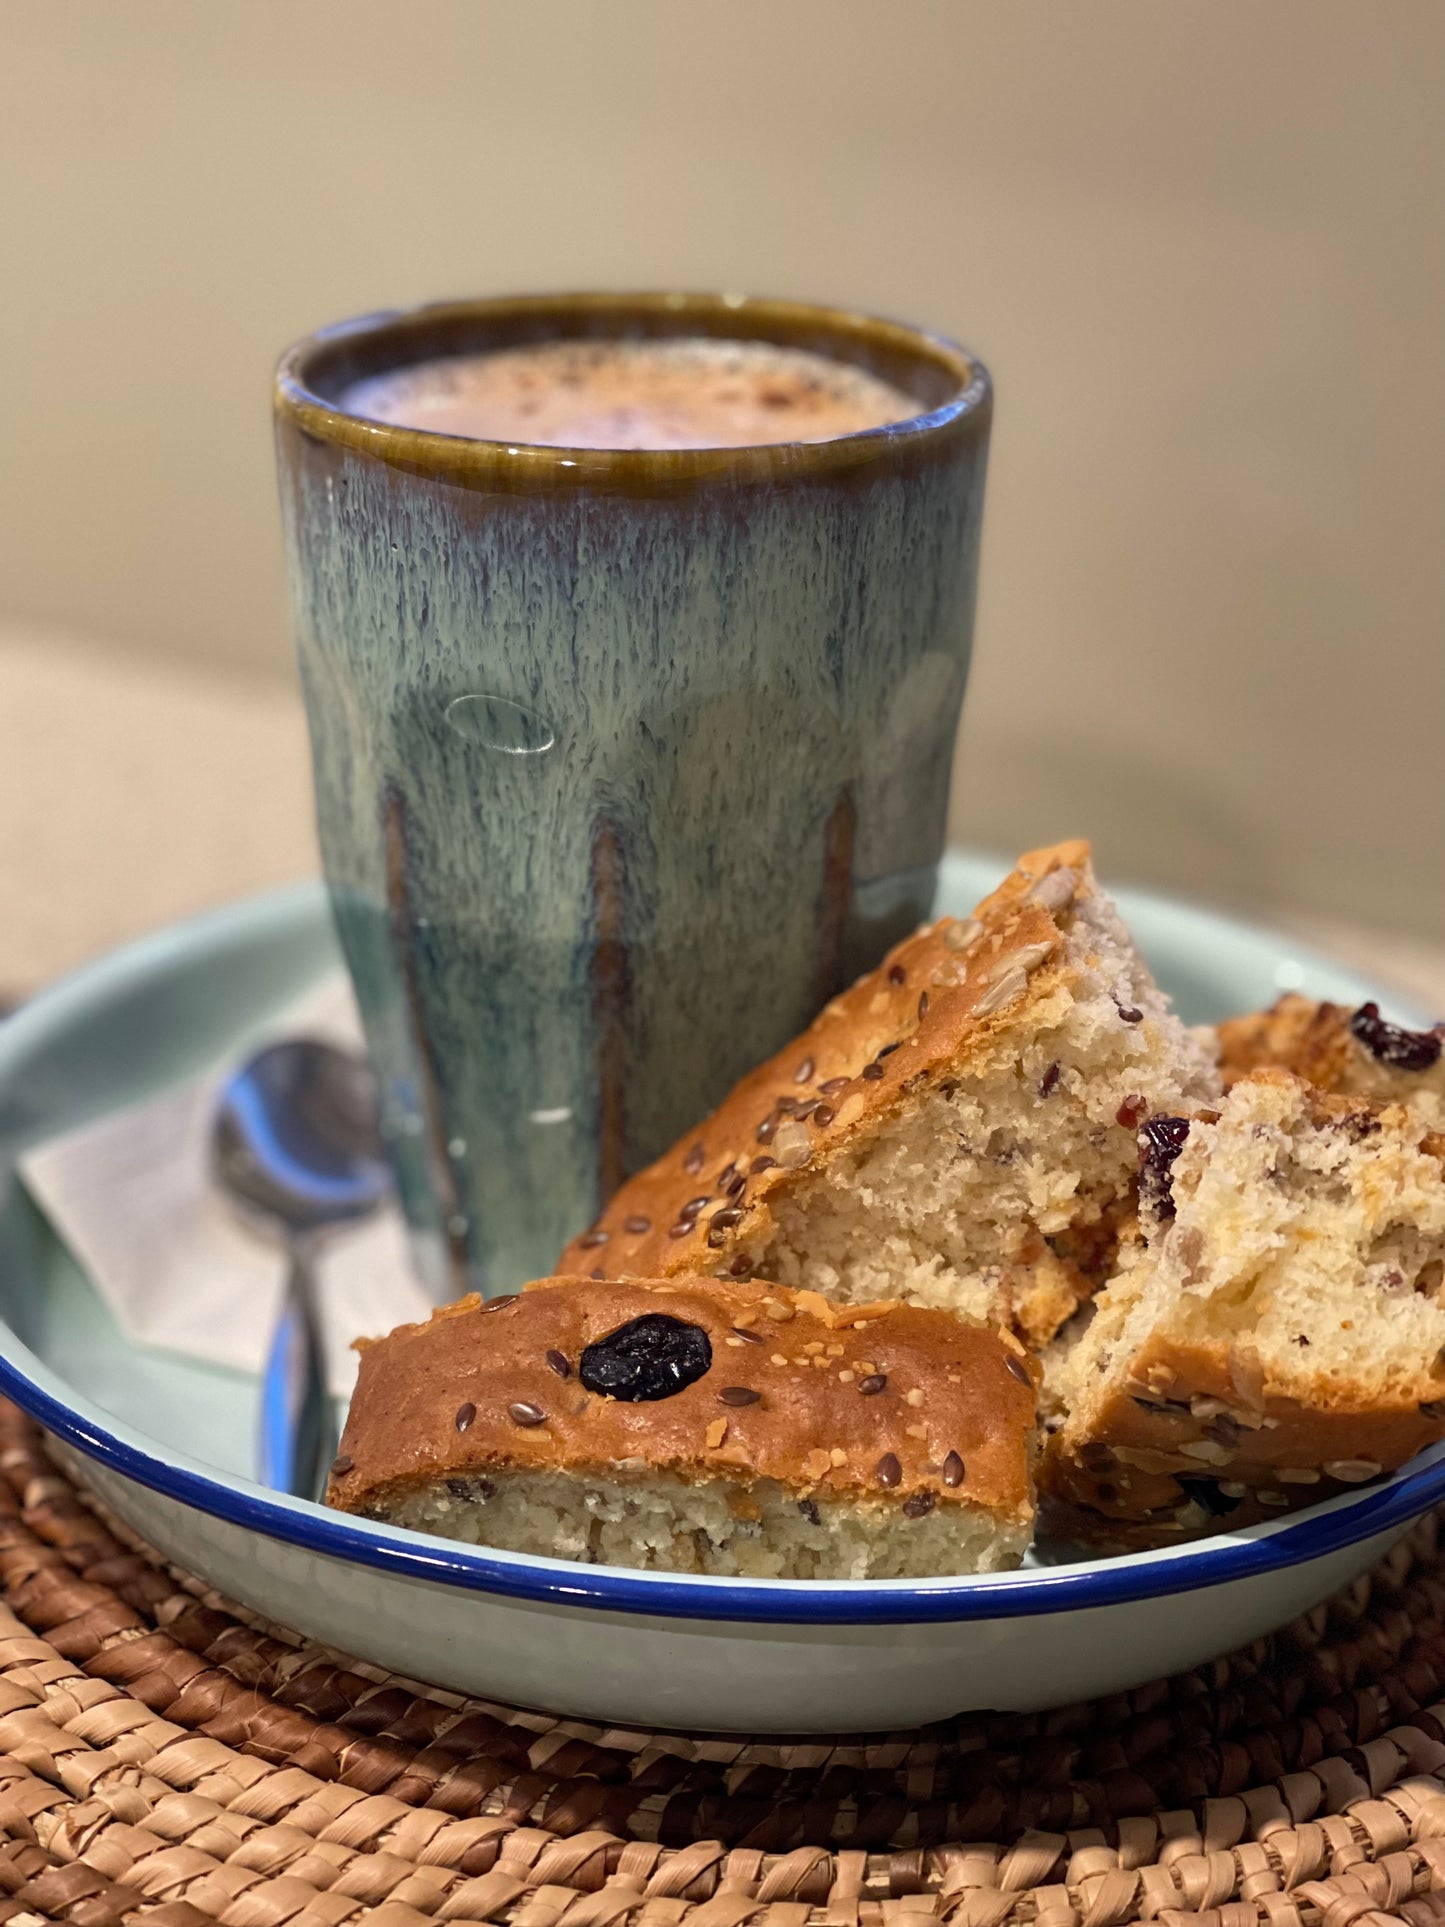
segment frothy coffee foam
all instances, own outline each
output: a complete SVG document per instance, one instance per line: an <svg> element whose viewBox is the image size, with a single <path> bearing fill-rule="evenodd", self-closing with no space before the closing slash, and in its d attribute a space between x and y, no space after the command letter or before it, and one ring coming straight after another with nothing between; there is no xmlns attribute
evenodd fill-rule
<svg viewBox="0 0 1445 1927"><path fill-rule="evenodd" d="M903 420L925 407L917 399L865 371L804 350L760 342L685 337L642 341L553 341L486 354L427 361L355 384L340 398L343 409L368 419L450 435L515 443L611 449L713 448L827 440Z"/></svg>

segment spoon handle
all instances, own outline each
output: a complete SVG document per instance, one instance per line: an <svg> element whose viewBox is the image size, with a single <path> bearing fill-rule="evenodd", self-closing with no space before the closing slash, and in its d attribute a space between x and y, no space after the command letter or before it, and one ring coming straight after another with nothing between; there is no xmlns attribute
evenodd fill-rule
<svg viewBox="0 0 1445 1927"><path fill-rule="evenodd" d="M308 1499L317 1497L332 1452L332 1425L317 1324L314 1265L310 1253L299 1240L291 1246L284 1297L263 1372L261 1391L259 1455L261 1482L272 1489Z"/></svg>

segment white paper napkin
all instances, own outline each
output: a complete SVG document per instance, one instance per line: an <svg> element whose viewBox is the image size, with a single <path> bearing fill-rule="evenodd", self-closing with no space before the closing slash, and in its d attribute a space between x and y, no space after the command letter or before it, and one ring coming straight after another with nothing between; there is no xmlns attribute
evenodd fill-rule
<svg viewBox="0 0 1445 1927"><path fill-rule="evenodd" d="M281 1249L245 1225L214 1187L209 1174L209 1136L220 1091L233 1065L227 1062L196 1081L102 1118L29 1151L19 1166L27 1188L115 1314L130 1340L252 1373L259 1371L279 1308L285 1264ZM318 1291L328 1379L332 1391L345 1396L354 1384L357 1360L350 1341L429 1314L430 1300L410 1266L400 1213L393 1205L359 1227L338 1230L321 1248ZM270 1024L250 1048L280 1036L307 1036L359 1049L361 1033L348 979L338 971Z"/></svg>

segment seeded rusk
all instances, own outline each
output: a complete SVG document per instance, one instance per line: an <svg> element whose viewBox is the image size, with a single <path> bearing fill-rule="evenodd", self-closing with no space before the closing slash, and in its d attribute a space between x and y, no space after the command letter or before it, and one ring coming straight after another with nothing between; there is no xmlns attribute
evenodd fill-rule
<svg viewBox="0 0 1445 1927"><path fill-rule="evenodd" d="M741 1083L714 1114L618 1194L599 1223L568 1246L558 1269L608 1277L702 1272L764 1276L849 1303L892 1296L992 1323L1008 1319L1031 1343L1044 1343L1109 1270L1118 1222L1133 1210L1136 1122L1148 1111L1189 1109L1219 1093L1211 1050L1175 1019L1091 873L1088 844L1078 840L1030 853L970 920L945 919L923 929L824 1010L803 1035Z"/></svg>
<svg viewBox="0 0 1445 1927"><path fill-rule="evenodd" d="M987 1571L1016 1566L1030 1537L1034 1372L1015 1338L971 1328L944 1314L888 1305L836 1309L815 1296L743 1281L551 1279L485 1307L474 1297L362 1347L360 1375L327 1495L329 1505L443 1537L521 1552L636 1568L786 1578L887 1578Z"/></svg>
<svg viewBox="0 0 1445 1927"><path fill-rule="evenodd" d="M1281 997L1269 1010L1228 1020L1218 1027L1221 1074L1227 1087L1256 1069L1274 1066L1292 1071L1322 1089L1388 1103L1412 1099L1434 1129L1445 1128L1445 1025L1418 1032L1389 1023L1372 1002L1352 1010L1329 1002L1318 1002L1293 993Z"/></svg>
<svg viewBox="0 0 1445 1927"><path fill-rule="evenodd" d="M1445 1170L1445 1139L1427 1132L1416 1109L1324 1093L1283 1070L1238 1080L1216 1116L1148 1122L1138 1245L1094 1306L1093 1320L1052 1386L1070 1414L1046 1446L1040 1478L1047 1529L1122 1550L1254 1523L1369 1480L1445 1435Z"/></svg>

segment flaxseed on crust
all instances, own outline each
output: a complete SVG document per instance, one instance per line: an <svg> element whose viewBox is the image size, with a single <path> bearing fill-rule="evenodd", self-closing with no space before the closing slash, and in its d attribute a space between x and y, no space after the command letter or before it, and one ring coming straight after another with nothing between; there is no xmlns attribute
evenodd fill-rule
<svg viewBox="0 0 1445 1927"><path fill-rule="evenodd" d="M1175 1019L1092 874L1088 843L1076 840L1029 853L970 919L943 918L897 947L877 969L830 1003L802 1036L740 1083L711 1117L617 1194L599 1221L567 1246L558 1269L601 1278L693 1274L762 1276L851 1303L885 1296L947 1309L985 1324L1007 1321L1032 1344L1044 1344L1108 1273L1120 1227L1133 1213L1136 1123L1148 1112L1207 1104L1219 1091L1209 1049Z"/></svg>
<svg viewBox="0 0 1445 1927"><path fill-rule="evenodd" d="M1029 1538L1036 1370L1012 1335L983 1332L941 1313L887 1304L836 1308L812 1294L746 1281L683 1278L610 1282L558 1277L486 1305L474 1297L367 1345L326 1501L339 1509L493 1547L632 1567L782 1577L898 1577L995 1569L1016 1564Z"/></svg>
<svg viewBox="0 0 1445 1927"><path fill-rule="evenodd" d="M1416 1108L1324 1093L1291 1073L1268 1069L1238 1079L1217 1113L1147 1125L1140 1243L1094 1305L1092 1323L1059 1368L1052 1399L1068 1416L1045 1448L1040 1478L1044 1525L1051 1534L1126 1551L1272 1519L1397 1468L1445 1432L1445 1139L1427 1130Z"/></svg>

